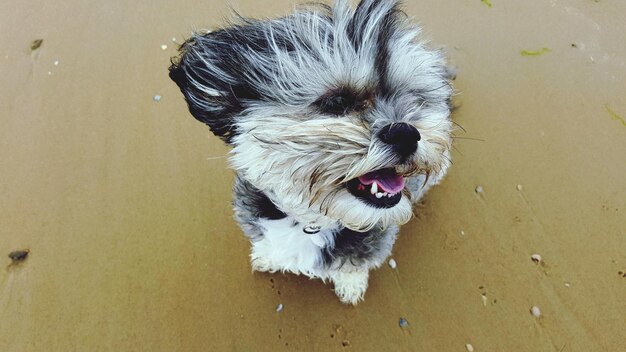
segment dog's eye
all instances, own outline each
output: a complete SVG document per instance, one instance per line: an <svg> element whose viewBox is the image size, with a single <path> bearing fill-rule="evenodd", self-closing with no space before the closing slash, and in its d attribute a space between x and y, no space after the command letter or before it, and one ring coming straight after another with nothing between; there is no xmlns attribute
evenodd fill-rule
<svg viewBox="0 0 626 352"><path fill-rule="evenodd" d="M340 90L332 92L323 96L314 103L322 113L328 114L339 115L345 114L353 111L362 109L364 105L353 91L346 89L340 89Z"/></svg>

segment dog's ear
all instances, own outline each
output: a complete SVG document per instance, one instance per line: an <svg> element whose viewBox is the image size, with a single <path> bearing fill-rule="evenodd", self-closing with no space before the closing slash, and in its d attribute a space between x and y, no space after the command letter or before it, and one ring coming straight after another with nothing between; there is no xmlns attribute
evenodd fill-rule
<svg viewBox="0 0 626 352"><path fill-rule="evenodd" d="M180 55L172 59L172 63L169 69L169 76L180 88L186 100L191 114L198 120L208 125L214 134L230 144L237 131L234 119L245 107L247 101L255 99L254 92L245 84L245 80L242 76L242 66L237 54L237 38L224 30L206 34L195 34L179 48Z"/></svg>

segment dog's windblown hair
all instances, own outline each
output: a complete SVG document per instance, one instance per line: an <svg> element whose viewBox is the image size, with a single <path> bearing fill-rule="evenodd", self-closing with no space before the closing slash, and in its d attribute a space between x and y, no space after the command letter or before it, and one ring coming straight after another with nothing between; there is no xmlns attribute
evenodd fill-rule
<svg viewBox="0 0 626 352"><path fill-rule="evenodd" d="M450 120L451 74L440 51L430 48L419 37L420 31L399 8L397 0L362 0L354 10L346 0L337 0L333 7L317 3L300 8L289 16L272 20L238 19L235 25L212 32L195 34L180 47L180 55L170 67L170 77L178 84L194 117L209 126L211 131L233 147L230 162L237 175L234 188L234 207L237 220L252 243L252 267L260 271L288 271L332 281L342 302L356 304L366 291L369 269L380 266L390 253L400 225L409 221L412 215L412 204L443 177L450 163L451 133L452 124Z"/></svg>

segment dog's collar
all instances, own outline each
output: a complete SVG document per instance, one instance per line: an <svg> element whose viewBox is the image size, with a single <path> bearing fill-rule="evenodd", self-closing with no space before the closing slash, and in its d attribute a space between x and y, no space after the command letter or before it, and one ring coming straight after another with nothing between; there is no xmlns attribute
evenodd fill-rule
<svg viewBox="0 0 626 352"><path fill-rule="evenodd" d="M278 219L290 216L281 210L276 204L273 199L273 193L268 193L270 194L264 192L258 191L267 201L264 208L271 216L275 216L277 220ZM302 232L308 235L312 235L316 234L320 232L323 227L314 222L309 222L308 224L302 227Z"/></svg>
<svg viewBox="0 0 626 352"><path fill-rule="evenodd" d="M312 222L302 227L302 232L308 235L312 235L316 234L320 232L323 226L318 225L314 222ZM261 191L262 194L267 200L269 204L268 204L267 208L271 208L272 212L278 212L282 216L286 217L290 216L282 211L281 211L269 195Z"/></svg>

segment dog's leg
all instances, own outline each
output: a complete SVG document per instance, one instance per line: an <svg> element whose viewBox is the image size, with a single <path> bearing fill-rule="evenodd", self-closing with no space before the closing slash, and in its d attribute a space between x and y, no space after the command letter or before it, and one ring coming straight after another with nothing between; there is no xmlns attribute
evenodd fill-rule
<svg viewBox="0 0 626 352"><path fill-rule="evenodd" d="M279 271L279 268L275 267L269 259L264 257L254 257L252 254L251 259L251 263L252 269L253 271L262 272L268 272L273 273Z"/></svg>
<svg viewBox="0 0 626 352"><path fill-rule="evenodd" d="M271 255L270 254L272 250L271 248L271 244L265 237L260 239L254 240L250 243L252 243L252 247L250 257L251 266L253 271L264 272L268 272L273 273L281 270L281 267L275 263L270 259Z"/></svg>
<svg viewBox="0 0 626 352"><path fill-rule="evenodd" d="M331 270L329 273L330 280L334 283L334 290L336 294L343 303L355 305L359 302L363 300L364 295L368 285L369 268L355 267L347 264L336 270Z"/></svg>

